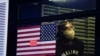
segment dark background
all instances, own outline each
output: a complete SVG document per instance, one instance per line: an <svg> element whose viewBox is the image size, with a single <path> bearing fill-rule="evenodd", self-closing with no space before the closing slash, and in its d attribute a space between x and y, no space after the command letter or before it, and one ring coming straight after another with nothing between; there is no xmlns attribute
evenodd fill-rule
<svg viewBox="0 0 100 56"><path fill-rule="evenodd" d="M42 0L9 0L9 15L8 30L8 39L7 44L8 42L7 47L7 56L16 56L16 50L17 36L17 26L21 24L23 25L33 23L33 22L35 23L39 23L43 21L47 21L58 20L53 18L60 18L58 19L65 18L66 15L68 15L68 18L73 18L78 17L91 15L90 16L96 15L96 11L93 9L96 8L96 0L77 0L77 2L71 2L64 4L66 3L58 3L48 2L47 0L43 1L44 0L40 1ZM47 17L43 18L42 16L41 18L41 8L40 8L42 3L53 4L51 5L62 6L71 8L82 9L86 11L87 12L81 12L77 13L73 14L75 13L61 15L59 16L55 15L57 16L50 16L49 18ZM97 38L96 41L96 45L99 44L99 38L95 37ZM100 47L98 46L96 46L96 52L100 50L99 49ZM39 3L39 4L35 6L34 3ZM99 53L96 53L96 55L99 55ZM97 29L96 31L98 31ZM25 6L26 5L28 6ZM35 13L32 13L33 12Z"/></svg>
<svg viewBox="0 0 100 56"><path fill-rule="evenodd" d="M23 0L19 1L21 4L18 6L18 14L20 14L18 15L19 16L18 19L32 19L32 18L38 18L38 17L41 17L41 4L48 4L48 5L52 5L52 6L60 6L60 7L65 7L65 8L79 9L79 10L84 10L85 12L86 10L93 10L96 9L96 0L70 0L65 2L53 2L53 1L49 1L49 0L37 0L37 1L34 0L34 1L31 1L31 0L25 0L25 1L22 1ZM36 2L37 4L35 4ZM24 2L24 3L23 2ZM23 3L23 4L22 4Z"/></svg>

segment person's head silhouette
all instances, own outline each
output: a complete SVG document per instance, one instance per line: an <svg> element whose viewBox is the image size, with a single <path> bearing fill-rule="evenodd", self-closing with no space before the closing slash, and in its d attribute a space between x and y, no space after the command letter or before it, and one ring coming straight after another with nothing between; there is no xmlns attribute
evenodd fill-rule
<svg viewBox="0 0 100 56"><path fill-rule="evenodd" d="M61 23L58 27L58 33L59 31L61 35L62 33L67 39L72 40L74 39L75 35L74 24L73 26L72 22L68 21L65 21Z"/></svg>

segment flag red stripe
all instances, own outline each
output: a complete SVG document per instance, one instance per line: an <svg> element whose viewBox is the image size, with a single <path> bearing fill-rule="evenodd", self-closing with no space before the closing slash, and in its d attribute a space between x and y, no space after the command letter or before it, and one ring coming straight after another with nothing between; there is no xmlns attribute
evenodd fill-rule
<svg viewBox="0 0 100 56"><path fill-rule="evenodd" d="M29 41L17 41L18 45L20 43L30 43L30 42L32 39ZM39 41L38 39L37 41Z"/></svg>
<svg viewBox="0 0 100 56"><path fill-rule="evenodd" d="M31 39L30 41L21 41L17 42L18 44L21 43L30 43ZM38 39L37 41L39 41Z"/></svg>
<svg viewBox="0 0 100 56"><path fill-rule="evenodd" d="M36 46L46 46L51 45L55 45L55 43L50 43L52 44L40 44ZM17 48L19 48L30 47L30 45L25 45L27 46L17 46Z"/></svg>
<svg viewBox="0 0 100 56"><path fill-rule="evenodd" d="M22 43L18 43L20 44L17 44L17 46L26 46L31 44L29 43L24 43L26 44ZM38 42L37 43L38 45L42 45L49 44L56 43L54 42L50 43ZM49 42L51 42L50 40Z"/></svg>
<svg viewBox="0 0 100 56"><path fill-rule="evenodd" d="M21 56L26 55L34 55L38 54L36 55L41 54L55 54L55 50L47 50L45 51L39 51L33 52L35 51L29 52L20 52L16 54L19 55L23 55Z"/></svg>
<svg viewBox="0 0 100 56"><path fill-rule="evenodd" d="M40 28L40 26L38 25L34 25L36 26L31 26L19 27L18 30L28 29L33 28Z"/></svg>
<svg viewBox="0 0 100 56"><path fill-rule="evenodd" d="M53 53L49 54L36 54L24 55L25 56L55 56L55 54ZM21 55L16 55L19 56L23 56Z"/></svg>
<svg viewBox="0 0 100 56"><path fill-rule="evenodd" d="M49 48L45 49L38 49L34 50L34 49L29 50L25 50L17 51L17 53L21 52L19 53L24 52L31 52L35 51L33 52L40 51L44 51L55 50L55 48Z"/></svg>
<svg viewBox="0 0 100 56"><path fill-rule="evenodd" d="M27 36L21 37L17 37L17 39L21 39L28 38L40 37L40 35L35 35L33 36Z"/></svg>

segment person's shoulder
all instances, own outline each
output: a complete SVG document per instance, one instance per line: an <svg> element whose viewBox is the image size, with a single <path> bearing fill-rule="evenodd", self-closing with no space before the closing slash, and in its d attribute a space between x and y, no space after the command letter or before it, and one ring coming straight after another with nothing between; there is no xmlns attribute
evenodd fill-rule
<svg viewBox="0 0 100 56"><path fill-rule="evenodd" d="M78 43L83 44L82 40L81 40L77 38L75 38L74 41Z"/></svg>
<svg viewBox="0 0 100 56"><path fill-rule="evenodd" d="M80 39L76 38L74 38L74 41L82 41Z"/></svg>

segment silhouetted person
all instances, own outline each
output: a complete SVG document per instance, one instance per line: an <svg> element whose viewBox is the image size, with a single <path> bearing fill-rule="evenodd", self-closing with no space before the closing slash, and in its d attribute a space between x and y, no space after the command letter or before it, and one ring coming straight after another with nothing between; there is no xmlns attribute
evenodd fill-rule
<svg viewBox="0 0 100 56"><path fill-rule="evenodd" d="M75 31L74 26L71 22L67 21L62 23L60 23L62 24L58 26L58 30L57 39L58 37L56 44L57 42L56 49L56 56L82 56L83 55L84 45L82 41L76 38L75 37Z"/></svg>

